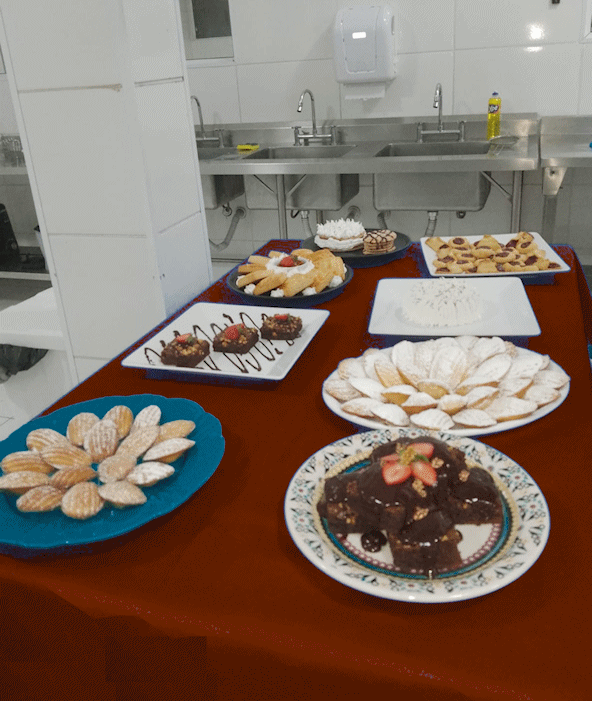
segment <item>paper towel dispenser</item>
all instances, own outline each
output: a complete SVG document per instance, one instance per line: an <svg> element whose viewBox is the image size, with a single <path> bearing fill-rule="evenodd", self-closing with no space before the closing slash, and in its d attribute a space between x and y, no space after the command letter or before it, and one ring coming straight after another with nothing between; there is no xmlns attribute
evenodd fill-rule
<svg viewBox="0 0 592 701"><path fill-rule="evenodd" d="M381 86L384 95L384 86L396 77L395 17L392 9L385 5L368 5L341 9L337 12L334 28L334 61L337 81L346 85L377 84Z"/></svg>

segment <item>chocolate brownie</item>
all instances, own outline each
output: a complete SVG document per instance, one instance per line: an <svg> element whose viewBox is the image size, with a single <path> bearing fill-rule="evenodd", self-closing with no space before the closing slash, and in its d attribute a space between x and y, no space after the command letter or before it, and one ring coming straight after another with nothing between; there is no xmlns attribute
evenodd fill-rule
<svg viewBox="0 0 592 701"><path fill-rule="evenodd" d="M261 338L269 340L292 340L298 337L302 329L302 318L287 314L277 314L271 317L265 318L261 327Z"/></svg>
<svg viewBox="0 0 592 701"><path fill-rule="evenodd" d="M208 341L198 339L190 333L180 335L176 335L174 340L167 344L161 341L163 348L160 355L161 362L166 365L172 365L180 367L196 367L210 352L210 346Z"/></svg>
<svg viewBox="0 0 592 701"><path fill-rule="evenodd" d="M215 335L213 342L213 350L217 352L243 354L248 352L259 340L259 335L256 328L247 327L243 324L235 324L227 327Z"/></svg>

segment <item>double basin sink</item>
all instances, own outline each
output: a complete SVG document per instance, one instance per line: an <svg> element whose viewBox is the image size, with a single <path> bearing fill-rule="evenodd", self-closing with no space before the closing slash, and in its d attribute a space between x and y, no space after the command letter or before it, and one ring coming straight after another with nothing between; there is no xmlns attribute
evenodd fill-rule
<svg viewBox="0 0 592 701"><path fill-rule="evenodd" d="M461 165L451 168L450 162L464 157L487 158L492 146L488 140L460 141L399 142L333 145L270 146L245 154L232 147L197 148L202 167L202 183L206 208L215 208L243 194L250 209L277 209L279 200L277 187L283 182L286 209L338 211L359 192L359 172L372 172L374 205L377 210L419 210L478 211L484 206L490 191L490 182L481 172L486 169L464 171ZM209 174L208 164L226 162L234 164L227 175ZM393 163L402 163L401 159L414 163L412 171L388 166ZM448 161L448 166L437 170L443 159Z"/></svg>

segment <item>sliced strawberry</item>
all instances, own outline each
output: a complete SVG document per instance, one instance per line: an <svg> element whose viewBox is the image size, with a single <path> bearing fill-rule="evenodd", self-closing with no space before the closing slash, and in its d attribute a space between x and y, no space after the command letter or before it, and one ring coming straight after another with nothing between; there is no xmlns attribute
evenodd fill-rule
<svg viewBox="0 0 592 701"><path fill-rule="evenodd" d="M413 475L427 485L431 486L435 484L437 480L437 473L433 466L426 460L416 460L411 463L410 469Z"/></svg>
<svg viewBox="0 0 592 701"><path fill-rule="evenodd" d="M292 257L288 256L286 256L280 260L279 265L281 267L293 267L297 264L296 263Z"/></svg>
<svg viewBox="0 0 592 701"><path fill-rule="evenodd" d="M387 456L381 460L382 474L384 482L388 485L392 485L400 483L406 480L411 474L411 467L400 462L397 456Z"/></svg>
<svg viewBox="0 0 592 701"><path fill-rule="evenodd" d="M288 320L289 316L288 314L277 314L276 313L275 318L280 321L284 321Z"/></svg>
<svg viewBox="0 0 592 701"><path fill-rule="evenodd" d="M190 338L191 338L191 333L186 333L188 334L178 335L176 338L177 342L182 343L187 343Z"/></svg>
<svg viewBox="0 0 592 701"><path fill-rule="evenodd" d="M416 443L412 443L411 446L415 452L428 458L428 459L432 457L434 450L434 445L430 443L426 442L418 442Z"/></svg>

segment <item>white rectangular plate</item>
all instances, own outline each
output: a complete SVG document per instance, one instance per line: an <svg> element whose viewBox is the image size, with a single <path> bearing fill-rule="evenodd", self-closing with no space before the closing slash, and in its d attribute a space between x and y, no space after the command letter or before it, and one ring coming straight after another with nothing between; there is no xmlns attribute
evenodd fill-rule
<svg viewBox="0 0 592 701"><path fill-rule="evenodd" d="M122 366L169 373L176 375L180 373L198 380L202 377L237 377L243 379L279 381L285 377L329 316L329 311L313 309L286 309L270 307L211 303L204 302L195 304L122 360ZM255 327L259 330L265 316L286 313L302 318L303 326L300 336L293 341L271 341L260 339L247 354L229 354L212 351L212 340L216 333L235 323L243 323L248 327ZM162 349L161 341L168 345L174 338L174 330L181 334L192 333L198 338L208 340L210 344L210 355L195 368L186 368L162 364L158 355Z"/></svg>
<svg viewBox="0 0 592 701"><path fill-rule="evenodd" d="M430 275L440 277L461 277L465 278L482 277L514 277L518 276L524 279L543 277L548 277L561 272L566 272L571 269L565 262L537 232L529 232L532 236L538 248L545 252L547 260L559 264L560 268L552 270L513 272L479 273L462 273L458 275L443 274L436 272L433 263L437 257L435 251L427 245L428 237L422 237L420 240L422 252ZM510 233L506 234L496 234L492 236L502 245L506 243L517 236L517 233ZM466 236L465 238L470 244L475 244L483 238L483 236ZM455 237L442 237L442 240L446 242Z"/></svg>
<svg viewBox="0 0 592 701"><path fill-rule="evenodd" d="M540 335L541 330L521 280L514 276L504 278L477 277L469 279L461 278L481 298L483 305L483 314L480 320L469 324L454 326L423 326L408 320L403 311L403 305L417 279L386 278L379 281L376 291L368 330L370 334L413 337L466 335L516 337L530 337ZM424 283L437 285L439 280L435 279L423 279Z"/></svg>

